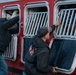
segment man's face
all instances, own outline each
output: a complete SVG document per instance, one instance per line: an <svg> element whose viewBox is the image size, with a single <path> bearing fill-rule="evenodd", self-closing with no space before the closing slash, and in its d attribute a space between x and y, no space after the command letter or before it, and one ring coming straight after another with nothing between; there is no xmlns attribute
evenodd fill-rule
<svg viewBox="0 0 76 75"><path fill-rule="evenodd" d="M11 19L11 15L10 14L6 14L6 18L7 20Z"/></svg>
<svg viewBox="0 0 76 75"><path fill-rule="evenodd" d="M50 37L50 33L49 32L44 36L47 41Z"/></svg>

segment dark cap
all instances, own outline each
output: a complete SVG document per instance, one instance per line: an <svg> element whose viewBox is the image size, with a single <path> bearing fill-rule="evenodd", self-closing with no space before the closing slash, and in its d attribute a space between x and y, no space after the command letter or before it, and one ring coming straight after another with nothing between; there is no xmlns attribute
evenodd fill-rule
<svg viewBox="0 0 76 75"><path fill-rule="evenodd" d="M48 27L41 27L43 28L39 28L37 32L37 36L40 37L42 37L46 35L49 31Z"/></svg>

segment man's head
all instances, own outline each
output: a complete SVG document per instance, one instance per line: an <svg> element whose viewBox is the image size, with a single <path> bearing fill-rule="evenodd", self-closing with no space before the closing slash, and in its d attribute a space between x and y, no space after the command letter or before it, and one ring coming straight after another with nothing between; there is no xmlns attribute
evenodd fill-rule
<svg viewBox="0 0 76 75"><path fill-rule="evenodd" d="M38 37L43 38L46 40L48 40L50 38L50 34L51 30L47 27L43 27L39 29L38 28L37 35Z"/></svg>

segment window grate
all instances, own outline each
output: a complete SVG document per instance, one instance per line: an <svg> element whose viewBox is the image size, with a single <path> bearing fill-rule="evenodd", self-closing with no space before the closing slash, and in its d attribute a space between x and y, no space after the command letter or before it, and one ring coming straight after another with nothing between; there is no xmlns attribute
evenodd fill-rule
<svg viewBox="0 0 76 75"><path fill-rule="evenodd" d="M6 51L3 55L5 58L6 59L15 61L17 54L17 36L13 36L8 48L7 49Z"/></svg>
<svg viewBox="0 0 76 75"><path fill-rule="evenodd" d="M48 13L46 12L35 12L28 14L28 16L26 17L25 24L25 35L28 36L32 36L37 34L37 30L41 27L45 27L48 26Z"/></svg>
<svg viewBox="0 0 76 75"><path fill-rule="evenodd" d="M75 25L76 21L76 9L62 9L61 11L60 9L59 16L59 17L61 21L61 25L56 28L55 33L56 37L68 37L71 38L69 37L75 38L76 34L76 28L75 30L76 26L76 23Z"/></svg>

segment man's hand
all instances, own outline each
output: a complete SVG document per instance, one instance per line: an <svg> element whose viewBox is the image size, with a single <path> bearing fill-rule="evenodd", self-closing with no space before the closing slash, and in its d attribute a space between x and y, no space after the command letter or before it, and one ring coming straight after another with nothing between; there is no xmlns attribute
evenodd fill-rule
<svg viewBox="0 0 76 75"><path fill-rule="evenodd" d="M57 23L56 22L55 26L59 26L61 23L60 18Z"/></svg>
<svg viewBox="0 0 76 75"><path fill-rule="evenodd" d="M57 67L53 67L53 73L57 73L56 68Z"/></svg>
<svg viewBox="0 0 76 75"><path fill-rule="evenodd" d="M13 13L11 18L16 17L14 16L18 16L20 15L16 13L19 11L15 10Z"/></svg>

